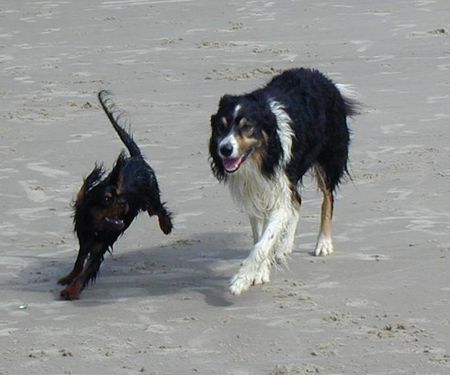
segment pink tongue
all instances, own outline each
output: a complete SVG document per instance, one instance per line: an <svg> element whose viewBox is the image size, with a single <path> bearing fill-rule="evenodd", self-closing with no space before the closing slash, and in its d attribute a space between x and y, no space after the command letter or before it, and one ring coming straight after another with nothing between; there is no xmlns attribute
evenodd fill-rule
<svg viewBox="0 0 450 375"><path fill-rule="evenodd" d="M116 226L123 226L124 223L123 220L122 220L118 218L106 218L106 221Z"/></svg>
<svg viewBox="0 0 450 375"><path fill-rule="evenodd" d="M238 168L240 163L240 159L235 159L227 158L229 159L224 159L223 162L224 168L228 171L232 171Z"/></svg>

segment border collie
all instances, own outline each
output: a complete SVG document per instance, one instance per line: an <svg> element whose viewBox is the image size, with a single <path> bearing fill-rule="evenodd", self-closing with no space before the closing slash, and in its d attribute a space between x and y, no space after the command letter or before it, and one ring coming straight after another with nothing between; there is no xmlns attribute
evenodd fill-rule
<svg viewBox="0 0 450 375"><path fill-rule="evenodd" d="M328 78L317 70L301 68L288 70L276 76L264 87L243 95L226 95L221 98L217 113L211 116L212 133L209 144L210 159L212 172L218 180L227 184L235 201L245 209L249 217L253 235L254 246L248 258L244 260L239 271L231 280L230 290L232 294L239 295L253 285L269 282L271 264L285 262L286 256L292 252L301 203L300 188L302 178L309 169L313 170L319 188L323 194L320 229L314 254L318 256L326 256L333 252L331 233L334 196L335 191L347 171L348 152L350 139L347 117L357 114L358 103L345 96L345 85L336 85Z"/></svg>

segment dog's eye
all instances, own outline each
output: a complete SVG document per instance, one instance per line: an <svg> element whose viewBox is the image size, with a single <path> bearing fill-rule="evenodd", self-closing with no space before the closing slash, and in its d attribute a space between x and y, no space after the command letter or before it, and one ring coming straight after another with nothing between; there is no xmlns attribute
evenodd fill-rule
<svg viewBox="0 0 450 375"><path fill-rule="evenodd" d="M225 117L221 117L217 123L217 126L218 130L223 131L228 128L228 122L226 118Z"/></svg>
<svg viewBox="0 0 450 375"><path fill-rule="evenodd" d="M112 196L110 195L105 195L103 198L105 203L110 203L112 200Z"/></svg>
<svg viewBox="0 0 450 375"><path fill-rule="evenodd" d="M244 125L240 127L240 129L243 133L252 134L254 132L254 128L250 125Z"/></svg>

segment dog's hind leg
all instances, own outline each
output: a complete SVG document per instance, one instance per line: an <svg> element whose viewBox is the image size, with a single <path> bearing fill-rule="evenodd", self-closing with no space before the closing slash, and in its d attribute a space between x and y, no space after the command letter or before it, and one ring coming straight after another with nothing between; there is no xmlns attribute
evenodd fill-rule
<svg viewBox="0 0 450 375"><path fill-rule="evenodd" d="M315 167L315 171L319 189L322 191L323 197L321 209L321 215L320 230L314 252L315 256L325 256L330 254L333 252L332 235L332 221L334 201L333 193L328 187L326 181L326 176L321 167Z"/></svg>
<svg viewBox="0 0 450 375"><path fill-rule="evenodd" d="M107 250L102 244L96 244L90 254L88 259L83 269L71 282L65 289L60 292L61 297L67 300L72 300L79 299L81 292L90 280L95 280L101 264L103 260L104 254Z"/></svg>
<svg viewBox="0 0 450 375"><path fill-rule="evenodd" d="M74 266L71 272L66 276L58 280L58 284L63 285L68 285L82 272L84 263L88 255L88 248L89 247L84 244L83 243L80 247Z"/></svg>

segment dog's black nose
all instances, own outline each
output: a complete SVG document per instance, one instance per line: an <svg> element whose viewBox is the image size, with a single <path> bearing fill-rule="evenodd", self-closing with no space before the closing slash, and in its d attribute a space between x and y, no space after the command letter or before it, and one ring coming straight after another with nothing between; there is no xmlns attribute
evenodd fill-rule
<svg viewBox="0 0 450 375"><path fill-rule="evenodd" d="M220 147L220 154L225 157L229 157L232 153L233 151L233 147L230 143L226 143Z"/></svg>
<svg viewBox="0 0 450 375"><path fill-rule="evenodd" d="M125 198L121 197L119 197L116 202L118 202L116 203L122 207L125 207L127 204L127 200Z"/></svg>

